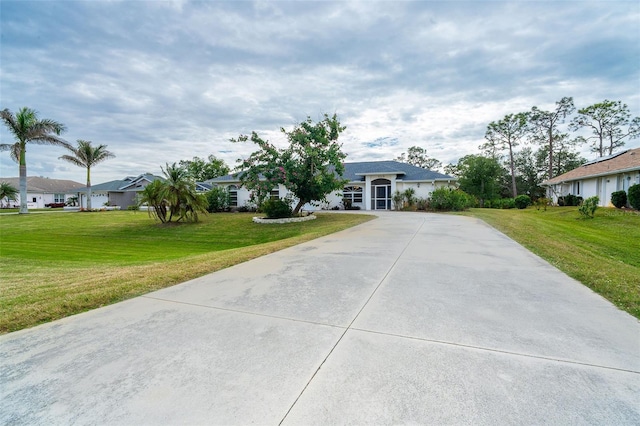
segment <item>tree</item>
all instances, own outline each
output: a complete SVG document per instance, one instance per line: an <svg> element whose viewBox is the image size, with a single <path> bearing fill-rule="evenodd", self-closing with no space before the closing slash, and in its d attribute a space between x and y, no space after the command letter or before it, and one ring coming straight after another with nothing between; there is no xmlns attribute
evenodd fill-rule
<svg viewBox="0 0 640 426"><path fill-rule="evenodd" d="M484 201L494 199L499 195L500 187L499 180L503 172L503 168L495 158L490 158L478 155L468 155L461 158L456 166L458 175L458 181L460 189L465 192L478 198L481 207L484 207Z"/></svg>
<svg viewBox="0 0 640 426"><path fill-rule="evenodd" d="M86 169L87 171L87 210L91 211L92 208L91 203L92 192L91 191L91 182L90 177L91 167L105 160L116 157L115 155L106 149L108 147L102 144L97 146L92 146L92 141L81 140L77 140L77 147L70 147L69 150L73 153L70 155L64 155L59 158Z"/></svg>
<svg viewBox="0 0 640 426"><path fill-rule="evenodd" d="M581 157L579 153L573 149L575 145L579 143L580 138L570 139L567 134L562 134L557 137L552 166L552 175L557 176L563 174L580 166L587 161L585 158ZM549 156L548 151L548 146L542 146L536 153L536 163L538 168L543 171L542 175L544 179L548 179L548 160Z"/></svg>
<svg viewBox="0 0 640 426"><path fill-rule="evenodd" d="M438 160L427 155L427 150L418 146L411 146L405 155L404 151L400 156L396 158L396 162L397 161L410 164L419 167L426 169L433 170L438 170L442 167L442 163Z"/></svg>
<svg viewBox="0 0 640 426"><path fill-rule="evenodd" d="M230 171L229 167L225 164L224 160L216 158L214 155L209 155L207 159L194 156L192 160L180 160L179 166L185 168L193 179L198 182L201 182L221 176L227 175Z"/></svg>
<svg viewBox="0 0 640 426"><path fill-rule="evenodd" d="M555 153L555 143L558 139L563 137L559 130L558 125L564 122L564 119L575 110L572 97L563 97L560 101L556 102L556 107L554 111L544 111L535 106L533 107L529 116L530 132L532 140L548 148L548 179L554 178L553 169L554 162L553 157Z"/></svg>
<svg viewBox="0 0 640 426"><path fill-rule="evenodd" d="M175 218L177 222L183 221L198 222L198 214L207 212L208 203L205 195L196 192L195 181L191 178L186 170L175 163L170 165L166 162L166 167L161 169L165 177L164 180L155 180L149 184L141 191L138 205L146 204L149 208L149 215L154 217L163 223L172 222Z"/></svg>
<svg viewBox="0 0 640 426"><path fill-rule="evenodd" d="M525 194L534 199L544 197L545 191L540 185L542 181L541 177L544 172L536 161L537 159L536 154L530 146L522 149L515 154L515 161L516 181L519 194Z"/></svg>
<svg viewBox="0 0 640 426"><path fill-rule="evenodd" d="M244 160L240 160L237 169L242 171L239 175L242 185L254 192L258 205L275 185L282 184L299 200L292 214L298 214L303 205L315 201L322 201L332 192L343 188L346 181L342 178L344 171L343 159L347 157L341 150L341 146L338 142L339 135L344 130L335 114L330 118L326 113L323 120L315 123L309 117L290 131L281 128L289 143L287 148L279 149L253 132L251 136L242 135L237 139L232 139L233 142L244 142L250 140L260 148Z"/></svg>
<svg viewBox="0 0 640 426"><path fill-rule="evenodd" d="M53 120L47 119L38 119L38 113L34 110L23 106L15 115L10 110L6 109L0 111L0 116L5 125L14 136L16 141L14 144L0 144L0 151L10 151L12 157L19 165L20 213L24 214L28 213L27 202L27 178L26 155L26 143L45 145L52 145L61 146L67 148L72 147L67 142L58 137L65 129L64 125Z"/></svg>
<svg viewBox="0 0 640 426"><path fill-rule="evenodd" d="M521 140L526 134L528 130L527 113L519 113L517 114L508 114L503 119L496 122L491 122L488 126L485 135L487 142L479 148L487 152L500 152L506 150L508 151L508 161L511 179L511 187L512 197L516 198L517 192L514 148L518 146Z"/></svg>
<svg viewBox="0 0 640 426"><path fill-rule="evenodd" d="M7 205L10 205L10 201L16 201L18 193L17 189L7 182L0 182L0 202L4 202L6 199Z"/></svg>
<svg viewBox="0 0 640 426"><path fill-rule="evenodd" d="M603 100L605 101L578 110L578 115L571 121L570 128L573 130L578 130L582 128L589 128L593 135L586 140L593 139L591 151L598 154L600 157L613 154L614 150L625 145L624 139L628 138L632 139L640 136L640 117L636 117L632 120L630 120L631 115L629 111L628 106L620 101L615 101Z"/></svg>

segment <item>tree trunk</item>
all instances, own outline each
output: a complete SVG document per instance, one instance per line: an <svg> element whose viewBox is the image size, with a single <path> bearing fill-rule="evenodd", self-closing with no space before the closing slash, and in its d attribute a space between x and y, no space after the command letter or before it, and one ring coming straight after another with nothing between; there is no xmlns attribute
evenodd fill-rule
<svg viewBox="0 0 640 426"><path fill-rule="evenodd" d="M305 203L303 200L299 200L296 206L293 211L293 216L296 216Z"/></svg>
<svg viewBox="0 0 640 426"><path fill-rule="evenodd" d="M19 214L28 214L27 199L27 179L26 156L26 150L25 146L21 143L21 147L19 163L19 176L20 198L20 207Z"/></svg>
<svg viewBox="0 0 640 426"><path fill-rule="evenodd" d="M552 126L549 131L549 170L548 168L549 174L548 179L552 179L553 177L553 130L553 126Z"/></svg>
<svg viewBox="0 0 640 426"><path fill-rule="evenodd" d="M509 145L510 157L510 168L511 172L512 188L512 192L513 198L517 198L517 190L515 174L515 170L514 159L513 150L511 144Z"/></svg>
<svg viewBox="0 0 640 426"><path fill-rule="evenodd" d="M90 177L90 169L91 168L87 167L87 210L91 212L92 207L91 202L92 195Z"/></svg>

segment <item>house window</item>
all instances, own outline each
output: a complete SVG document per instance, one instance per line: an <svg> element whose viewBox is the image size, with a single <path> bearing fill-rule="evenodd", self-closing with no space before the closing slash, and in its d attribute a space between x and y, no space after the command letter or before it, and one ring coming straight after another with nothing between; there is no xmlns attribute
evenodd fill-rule
<svg viewBox="0 0 640 426"><path fill-rule="evenodd" d="M352 203L363 203L363 188L356 186L348 186L343 188L343 199L351 202Z"/></svg>
<svg viewBox="0 0 640 426"><path fill-rule="evenodd" d="M229 203L231 207L237 207L238 205L238 187L235 185L229 185L227 188L229 195Z"/></svg>
<svg viewBox="0 0 640 426"><path fill-rule="evenodd" d="M37 198L35 197L33 197L32 200L33 203L36 203L37 202Z"/></svg>
<svg viewBox="0 0 640 426"><path fill-rule="evenodd" d="M275 200L281 199L280 198L280 194L279 187L275 187L277 188L272 189L270 193L270 199Z"/></svg>
<svg viewBox="0 0 640 426"><path fill-rule="evenodd" d="M61 203L65 202L65 194L54 194L54 203Z"/></svg>

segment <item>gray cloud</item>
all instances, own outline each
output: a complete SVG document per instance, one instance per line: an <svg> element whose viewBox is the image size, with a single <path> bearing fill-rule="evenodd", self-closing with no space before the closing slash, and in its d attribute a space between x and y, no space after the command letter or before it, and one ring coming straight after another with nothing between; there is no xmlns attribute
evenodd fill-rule
<svg viewBox="0 0 640 426"><path fill-rule="evenodd" d="M431 155L446 163L477 151L489 122L502 118L505 114L529 110L533 105L548 109L563 96L573 96L578 107L606 99L619 99L628 104L635 115L640 113L639 35L640 7L636 2L279 2L192 2L188 1L34 2L3 1L0 5L1 43L0 59L2 107L14 111L24 105L37 109L42 117L53 118L68 125L67 140L84 139L107 144L117 157L93 169L94 182L145 172L158 172L164 163L213 154L234 165L236 159L253 151L251 144L232 144L228 139L255 131L278 144L286 143L278 128L291 126L309 116L319 120L323 113L337 113L347 129L341 140L350 160L392 159L412 145L424 146ZM56 160L63 152L58 148L35 146L28 151L28 173L84 181L83 171ZM17 167L4 152L0 157L1 175L17 175ZM0 132L3 144L12 140L3 127Z"/></svg>

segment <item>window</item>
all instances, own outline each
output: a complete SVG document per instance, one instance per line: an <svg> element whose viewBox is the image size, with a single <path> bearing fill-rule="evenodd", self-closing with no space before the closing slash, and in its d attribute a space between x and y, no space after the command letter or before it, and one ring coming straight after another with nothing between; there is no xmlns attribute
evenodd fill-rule
<svg viewBox="0 0 640 426"><path fill-rule="evenodd" d="M348 186L343 188L343 199L351 202L352 203L363 203L363 188L356 186Z"/></svg>
<svg viewBox="0 0 640 426"><path fill-rule="evenodd" d="M37 198L35 197L33 197L32 200L33 203L36 203L37 202Z"/></svg>
<svg viewBox="0 0 640 426"><path fill-rule="evenodd" d="M227 189L229 193L229 201L230 207L237 207L238 205L238 187L235 185L228 185Z"/></svg>
<svg viewBox="0 0 640 426"><path fill-rule="evenodd" d="M580 181L575 181L573 185L574 186L573 191L573 195L581 195L580 188Z"/></svg>
<svg viewBox="0 0 640 426"><path fill-rule="evenodd" d="M275 187L275 188L271 190L270 195L270 199L275 200L281 199L280 198L280 194L279 187Z"/></svg>
<svg viewBox="0 0 640 426"><path fill-rule="evenodd" d="M65 194L54 194L54 203L61 203L65 202Z"/></svg>

